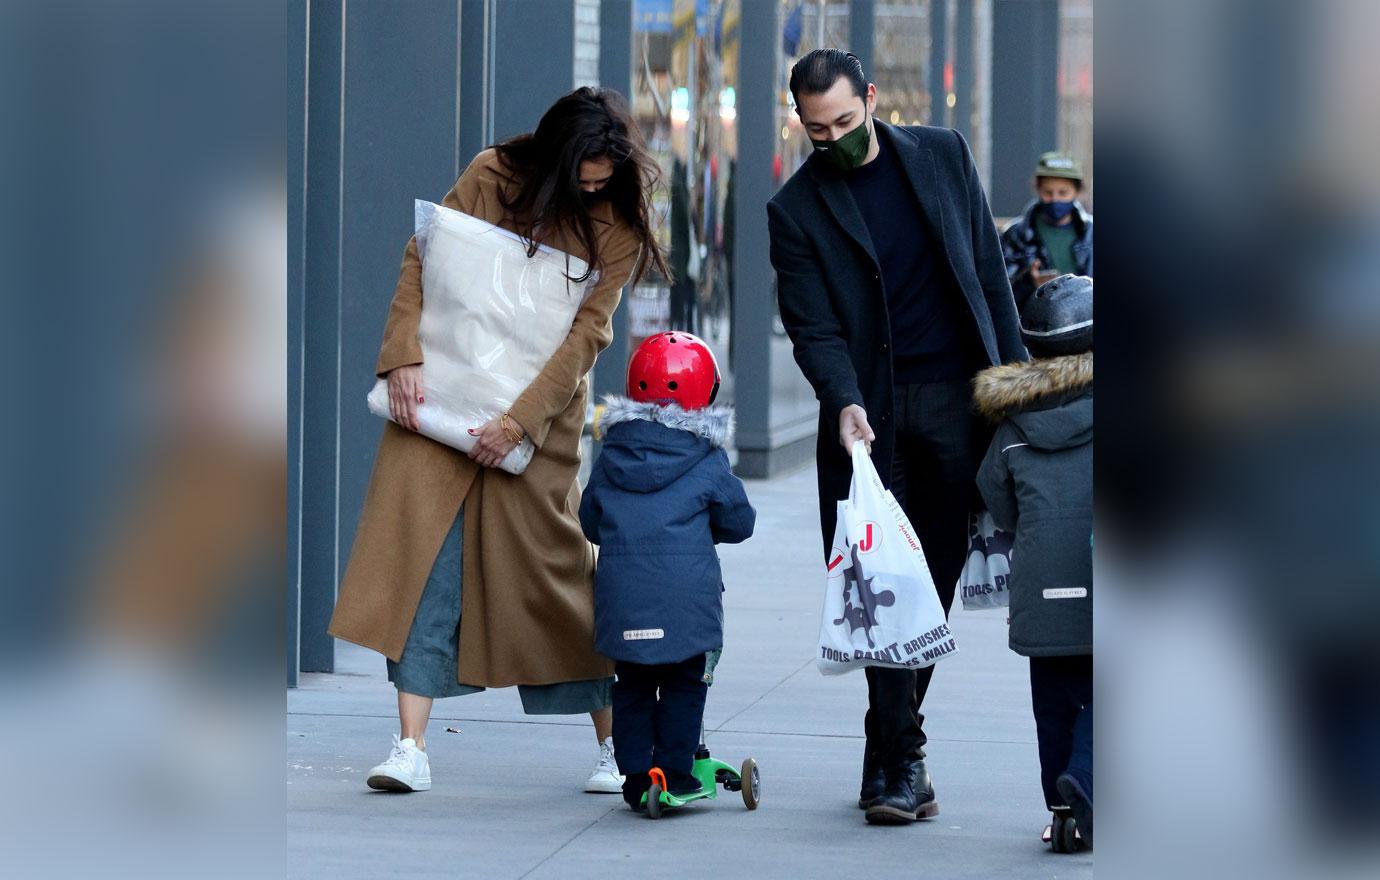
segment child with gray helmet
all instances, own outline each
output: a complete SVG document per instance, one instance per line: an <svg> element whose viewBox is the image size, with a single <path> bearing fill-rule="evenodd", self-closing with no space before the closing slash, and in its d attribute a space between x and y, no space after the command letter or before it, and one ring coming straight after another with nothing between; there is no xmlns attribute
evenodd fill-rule
<svg viewBox="0 0 1380 880"><path fill-rule="evenodd" d="M987 368L975 377L975 406L997 427L976 481L996 525L1015 534L1010 577L1010 648L1030 659L1032 697L1045 799L1054 815L1048 838L1055 851L1066 852L1092 843L1092 596L1093 280L1067 273L1041 285L1029 299L1021 316L1021 334L1033 360Z"/></svg>

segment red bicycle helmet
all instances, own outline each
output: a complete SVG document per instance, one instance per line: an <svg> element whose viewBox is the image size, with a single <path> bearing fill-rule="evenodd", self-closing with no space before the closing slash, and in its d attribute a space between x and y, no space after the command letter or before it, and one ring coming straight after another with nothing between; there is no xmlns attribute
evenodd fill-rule
<svg viewBox="0 0 1380 880"><path fill-rule="evenodd" d="M720 376L715 357L709 347L698 337L682 331L666 331L646 338L632 355L628 369L627 394L633 401L663 405L674 403L686 410L702 409L713 403L719 390Z"/></svg>

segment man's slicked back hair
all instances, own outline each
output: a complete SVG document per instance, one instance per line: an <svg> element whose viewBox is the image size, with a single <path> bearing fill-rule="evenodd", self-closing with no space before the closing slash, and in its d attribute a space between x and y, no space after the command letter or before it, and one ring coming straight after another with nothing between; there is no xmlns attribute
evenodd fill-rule
<svg viewBox="0 0 1380 880"><path fill-rule="evenodd" d="M796 62L792 69L789 81L789 87L798 109L801 94L821 94L830 90L841 76L847 78L856 96L864 98L868 84L860 61L854 54L835 48L822 48L811 51Z"/></svg>

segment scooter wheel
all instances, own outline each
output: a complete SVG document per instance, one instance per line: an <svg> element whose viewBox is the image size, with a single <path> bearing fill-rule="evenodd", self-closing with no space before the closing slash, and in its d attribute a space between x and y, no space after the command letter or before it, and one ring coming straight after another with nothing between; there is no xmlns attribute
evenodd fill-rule
<svg viewBox="0 0 1380 880"><path fill-rule="evenodd" d="M1076 851L1075 825L1070 816L1056 812L1053 817L1050 840L1051 850L1056 853L1071 853Z"/></svg>
<svg viewBox="0 0 1380 880"><path fill-rule="evenodd" d="M1071 818L1065 822L1064 836L1065 852L1070 853L1076 853L1083 849L1083 842L1081 837L1078 833L1076 821Z"/></svg>
<svg viewBox="0 0 1380 880"><path fill-rule="evenodd" d="M662 814L662 805L660 798L663 791L659 784L652 784L647 792L646 811L649 818L654 819L659 819Z"/></svg>
<svg viewBox="0 0 1380 880"><path fill-rule="evenodd" d="M760 772L754 759L748 758L743 761L741 769L741 793L747 810L756 810L760 802L761 792Z"/></svg>

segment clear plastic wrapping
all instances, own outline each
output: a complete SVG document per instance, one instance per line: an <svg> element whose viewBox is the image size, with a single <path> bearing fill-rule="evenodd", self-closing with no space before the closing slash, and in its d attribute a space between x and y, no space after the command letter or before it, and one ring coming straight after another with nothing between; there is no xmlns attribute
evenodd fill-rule
<svg viewBox="0 0 1380 880"><path fill-rule="evenodd" d="M422 267L422 310L418 336L423 353L422 380L425 402L418 407L420 434L468 453L477 439L468 433L509 409L567 337L579 308L598 280L594 275L584 284L568 280L585 274L586 262L545 246L529 259L523 239L497 226L446 207L418 200L415 213L417 241ZM498 465L508 473L521 474L535 451L529 438L524 440ZM367 397L373 414L389 419L387 381L380 379Z"/></svg>

